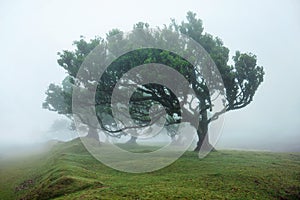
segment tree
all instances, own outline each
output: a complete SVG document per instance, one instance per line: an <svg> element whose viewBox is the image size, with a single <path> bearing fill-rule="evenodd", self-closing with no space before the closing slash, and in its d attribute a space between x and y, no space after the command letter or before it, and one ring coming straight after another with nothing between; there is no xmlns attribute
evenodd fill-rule
<svg viewBox="0 0 300 200"><path fill-rule="evenodd" d="M125 130L137 128L134 126L122 126L113 116L111 97L115 87L136 87L136 91L132 94L129 104L130 118L141 127L147 127L164 115L166 119L166 126L182 122L182 112L189 113L188 122L197 129L198 141L195 151L199 151L201 147L212 148L208 140L208 128L210 123L226 112L242 108L252 102L254 94L263 80L264 72L262 67L258 66L256 56L250 53L240 53L238 50L233 58L234 65L229 65L229 49L225 47L220 39L207 33L203 33L202 21L196 18L196 13L187 12L187 21L178 24L172 19L171 24L156 32L150 29L147 23L140 22L135 25L132 33L126 37L121 30L114 29L108 33L105 40L100 37L87 41L82 37L79 41L74 41L75 51L65 50L59 54L58 64L66 70L68 74L61 86L50 84L46 94L46 99L42 107L72 118L72 98L73 90L71 86L77 87L82 95L96 85L95 102L94 106L97 118L97 122L91 120L78 115L82 123L89 127L88 137L98 138L96 123L100 123L100 127L107 134L114 137L120 137L127 134ZM125 54L114 60L98 80L96 71L83 70L84 77L89 77L88 81L77 77L78 70L89 53L93 53L93 49L98 48L99 60L104 59L108 56L107 51L115 52L122 51L116 44L122 42L123 46L130 45L128 37L135 41L137 35L141 35L148 40L156 40L163 43L170 36L170 32L185 34L203 46L217 66L224 84L225 90L221 92L224 97L224 109L212 114L210 112L214 106L207 86L207 82L190 62L176 54L165 50L150 48L139 49ZM159 84L151 83L140 85L135 83L141 79L138 75L135 80L124 80L120 85L118 81L125 73L137 66L149 63L160 63L171 67L182 74L189 83L189 88L195 92L192 100L188 100L188 91L183 91L178 97L167 87ZM83 110L90 106L89 102L85 102L77 99ZM156 105L162 105L166 113L159 109L153 112L150 110ZM189 104L189 112L185 107L181 106L182 102ZM168 78L162 74L158 74L161 80ZM118 106L125 105L121 97ZM194 123L192 118L200 119L198 124ZM191 106L195 98L197 103L196 107ZM179 82L176 87L183 87ZM218 76L214 72L212 76Z"/></svg>
<svg viewBox="0 0 300 200"><path fill-rule="evenodd" d="M71 130L70 123L71 122L65 119L58 119L54 121L51 126L49 132L53 132L65 130Z"/></svg>
<svg viewBox="0 0 300 200"><path fill-rule="evenodd" d="M60 140L69 140L75 136L76 136L75 132L73 131L75 130L73 124L70 120L66 119L56 119L52 124L47 132L48 135L49 133L49 137Z"/></svg>

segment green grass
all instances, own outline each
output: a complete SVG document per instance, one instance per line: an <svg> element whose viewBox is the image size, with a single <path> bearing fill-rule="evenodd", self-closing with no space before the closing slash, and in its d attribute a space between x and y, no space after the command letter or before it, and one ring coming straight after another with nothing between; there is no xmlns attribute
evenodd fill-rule
<svg viewBox="0 0 300 200"><path fill-rule="evenodd" d="M161 170L149 173L139 174L131 174L117 171L105 166L91 156L77 139L71 142L58 144L48 153L42 156L13 163L2 163L0 170L0 199L36 199L40 200L47 199L143 199L300 199L300 153L281 153L234 151L221 151L213 152L205 158L200 160L195 152L187 152L173 164ZM129 147L133 151L145 151L144 147ZM15 188L23 185L27 186L23 189L15 192ZM23 184L32 179L32 184Z"/></svg>

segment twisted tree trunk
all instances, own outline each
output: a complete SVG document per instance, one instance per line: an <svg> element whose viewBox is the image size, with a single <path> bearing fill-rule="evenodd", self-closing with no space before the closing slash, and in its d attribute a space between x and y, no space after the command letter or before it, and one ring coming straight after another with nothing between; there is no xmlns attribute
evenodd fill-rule
<svg viewBox="0 0 300 200"><path fill-rule="evenodd" d="M208 130L208 126L209 124L207 115L207 111L203 111L201 114L201 119L199 122L197 132L198 140L196 148L195 147L194 151L200 151L200 149L204 151L211 151L211 150L215 151L214 147L209 143Z"/></svg>
<svg viewBox="0 0 300 200"><path fill-rule="evenodd" d="M133 136L131 136L131 138L125 143L130 144L137 144L136 139L137 141L137 137Z"/></svg>
<svg viewBox="0 0 300 200"><path fill-rule="evenodd" d="M94 127L89 127L88 133L87 137L93 139L94 139L98 141L99 141L99 137L97 129L93 128Z"/></svg>

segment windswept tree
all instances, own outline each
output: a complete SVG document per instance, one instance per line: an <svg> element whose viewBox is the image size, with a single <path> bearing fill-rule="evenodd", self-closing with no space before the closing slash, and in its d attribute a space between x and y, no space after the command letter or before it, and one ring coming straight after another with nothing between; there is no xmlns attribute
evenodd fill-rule
<svg viewBox="0 0 300 200"><path fill-rule="evenodd" d="M87 42L83 37L78 41L74 41L75 51L65 50L58 54L58 64L65 69L68 75L60 85L50 84L46 94L46 99L42 107L72 118L73 87L82 92L82 96L92 88L96 87L95 100L93 104L81 98L75 99L84 110L92 106L96 113L97 121L93 121L78 114L79 120L89 128L88 137L98 138L97 130L100 129L110 136L117 137L127 135L126 130L150 126L163 115L166 120L164 126L182 123L182 112L189 113L188 122L197 129L198 141L195 151L199 151L202 145L211 148L207 134L210 123L226 112L242 108L252 102L255 92L263 80L264 72L262 67L258 66L256 56L250 53L242 53L237 51L233 57L233 65L229 64L229 49L225 47L221 39L204 32L202 21L196 18L196 13L187 12L187 21L179 24L172 20L169 26L164 26L161 30L156 32L149 28L147 23L140 22L135 25L132 32L128 35L117 29L110 30L105 39L98 37ZM162 43L170 36L170 32L186 35L198 43L204 48L216 65L224 85L224 90L219 91L224 96L223 109L217 112L211 113L214 104L210 94L214 91L208 91L207 81L192 63L172 52L160 49L150 48L139 49L124 54L113 61L98 80L97 71L81 70L83 77L89 77L87 81L77 76L79 70L87 56L96 48L99 55L99 60L106 59L108 51L117 53L123 50L118 47L120 43L124 46L131 45L128 38L134 41L142 38L134 38L141 33L146 41L157 41ZM136 84L142 79L139 75L126 81L123 75L130 70L137 66L150 63L158 63L166 65L181 73L189 83L189 89L194 90L194 95L190 97L188 91L182 90L179 96L174 94L171 89L163 85L154 83L142 84ZM123 125L118 119L114 119L112 107L112 95L115 87L135 87L135 91L130 98L129 105L129 116L138 126ZM160 109L153 111L155 105L163 106L165 113ZM162 80L170 77L158 73L158 78ZM120 97L119 107L125 104ZM176 83L176 87L180 89L182 83ZM193 118L199 119L197 124L194 124ZM184 50L187 44L182 44ZM122 76L123 82L119 82ZM216 72L211 75L217 76ZM187 106L182 106L184 102ZM133 136L132 141L137 136Z"/></svg>

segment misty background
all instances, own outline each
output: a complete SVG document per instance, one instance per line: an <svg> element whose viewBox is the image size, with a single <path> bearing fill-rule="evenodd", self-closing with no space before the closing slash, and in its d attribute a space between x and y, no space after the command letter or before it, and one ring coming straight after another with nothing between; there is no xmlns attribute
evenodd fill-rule
<svg viewBox="0 0 300 200"><path fill-rule="evenodd" d="M281 151L300 151L300 94L298 86L300 86L300 4L299 0L274 1L268 0L264 1L254 0L249 1L221 0L212 0L160 1L156 0L150 1L64 1L12 0L0 2L0 55L1 59L0 66L1 73L0 86L0 151L8 146L13 147L20 145L34 144L57 138L66 139L75 135L67 129L60 134L49 132L51 126L55 120L65 118L55 113L42 109L42 104L45 98L45 91L50 83L60 83L66 74L57 63L57 53L65 49L73 49L72 41L80 39L81 34L88 39L97 35L104 37L107 32L115 27L125 31L130 31L135 23L140 21L149 23L152 28L170 23L170 18L174 18L178 22L184 20L188 10L197 13L197 17L203 20L204 31L219 37L230 50L232 56L237 49L243 52L251 52L257 55L259 65L264 66L265 72L265 78L254 97L254 101L245 108L226 113L224 127L217 148L250 149Z"/></svg>

